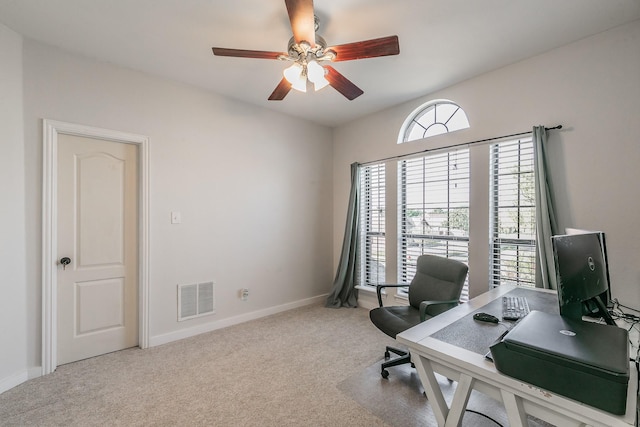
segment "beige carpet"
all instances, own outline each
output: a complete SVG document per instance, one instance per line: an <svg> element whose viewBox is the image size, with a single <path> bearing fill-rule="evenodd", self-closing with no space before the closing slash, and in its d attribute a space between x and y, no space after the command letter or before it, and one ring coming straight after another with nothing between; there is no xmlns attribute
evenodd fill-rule
<svg viewBox="0 0 640 427"><path fill-rule="evenodd" d="M346 395L358 402L383 420L392 425L400 427L437 426L436 420L432 410L426 398L423 394L424 390L415 370L408 365L389 368L390 375L386 381L380 377L380 360L367 368L353 375L342 382L338 386ZM503 405L489 397L476 391L472 391L462 423L462 427L496 427L509 425ZM450 403L454 395L456 384L441 376L436 375L446 401ZM529 416L528 421L529 427L554 427L549 424Z"/></svg>
<svg viewBox="0 0 640 427"><path fill-rule="evenodd" d="M372 364L380 355L381 347L392 341L379 332L369 321L367 311L362 309L330 309L316 305L298 309L146 350L130 349L62 366L50 375L29 381L0 395L0 426L40 425L45 426L139 425L276 426L383 426L387 424L336 388L338 383Z"/></svg>
<svg viewBox="0 0 640 427"><path fill-rule="evenodd" d="M378 364L385 346L395 344L371 324L365 309L330 309L315 305L294 310L147 350L130 349L58 367L53 374L29 381L0 395L0 426L192 426L434 426L435 422L414 370L408 366L392 368L389 381L380 377ZM481 395L472 397L470 406L493 415L506 425L500 405ZM490 421L468 414L463 421L465 426L491 426ZM443 380L451 391L453 386Z"/></svg>

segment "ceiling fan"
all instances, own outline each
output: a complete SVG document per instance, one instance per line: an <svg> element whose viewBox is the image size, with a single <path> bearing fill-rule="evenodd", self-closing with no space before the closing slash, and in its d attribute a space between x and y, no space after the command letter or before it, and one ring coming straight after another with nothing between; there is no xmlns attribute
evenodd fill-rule
<svg viewBox="0 0 640 427"><path fill-rule="evenodd" d="M352 100L363 94L362 90L336 70L329 65L320 65L324 62L334 62L386 56L399 54L399 45L397 35L328 47L324 39L315 33L318 28L318 21L314 14L313 0L285 0L293 35L288 44L287 53L267 51L248 50L213 47L214 55L246 58L269 59L276 59L292 62L291 66L284 70L284 76L268 99L273 100L282 100L292 88L306 93L307 85L313 84L316 91L328 85L334 88L348 99Z"/></svg>

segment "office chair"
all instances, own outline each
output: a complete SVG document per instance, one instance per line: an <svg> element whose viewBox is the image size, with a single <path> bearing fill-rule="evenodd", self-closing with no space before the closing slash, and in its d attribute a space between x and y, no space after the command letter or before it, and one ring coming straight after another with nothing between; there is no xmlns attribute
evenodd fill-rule
<svg viewBox="0 0 640 427"><path fill-rule="evenodd" d="M416 273L410 284L377 285L376 289L379 307L370 311L370 319L375 326L389 336L395 339L396 335L424 321L458 305L463 286L468 272L468 265L452 259L431 255L422 255L417 260ZM381 292L385 287L405 287L409 286L408 293L409 305L383 307ZM386 361L381 366L381 374L384 379L390 375L386 368L411 362L409 352L387 346L385 353L385 359L390 359L390 352L401 357Z"/></svg>

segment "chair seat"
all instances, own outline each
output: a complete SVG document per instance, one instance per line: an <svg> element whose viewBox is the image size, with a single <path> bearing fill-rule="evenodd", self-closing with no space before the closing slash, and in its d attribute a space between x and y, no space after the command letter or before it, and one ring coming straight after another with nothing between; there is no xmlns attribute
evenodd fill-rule
<svg viewBox="0 0 640 427"><path fill-rule="evenodd" d="M370 319L375 326L387 335L395 339L398 334L421 323L420 314L420 308L429 313L423 320L426 320L458 304L468 270L468 266L460 261L435 255L424 254L419 256L416 262L416 272L412 280L408 285L408 305L400 306L383 306L382 290L386 288L398 288L407 286L404 282L400 284L376 284L376 290L379 306L370 311ZM383 362L381 366L381 376L388 379L389 373L386 368L410 362L410 355L406 352L387 347L385 354L385 359L390 359L390 351L402 356L401 357Z"/></svg>
<svg viewBox="0 0 640 427"><path fill-rule="evenodd" d="M393 338L398 334L420 323L420 317L419 310L411 306L390 306L388 307L380 307L372 309L369 313L371 321L376 327L389 336ZM427 319L431 317L427 315Z"/></svg>

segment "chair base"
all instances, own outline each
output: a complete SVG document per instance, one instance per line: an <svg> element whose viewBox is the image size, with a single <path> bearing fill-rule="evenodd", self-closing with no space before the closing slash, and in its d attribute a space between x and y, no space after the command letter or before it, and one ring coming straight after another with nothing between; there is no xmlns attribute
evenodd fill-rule
<svg viewBox="0 0 640 427"><path fill-rule="evenodd" d="M401 364L411 363L412 367L416 367L411 361L411 357L408 351L401 350L396 348L387 346L385 353L385 359L390 359L390 353L393 353L401 357L386 361L381 364L381 376L386 379L390 375L386 368L394 366L403 365Z"/></svg>

